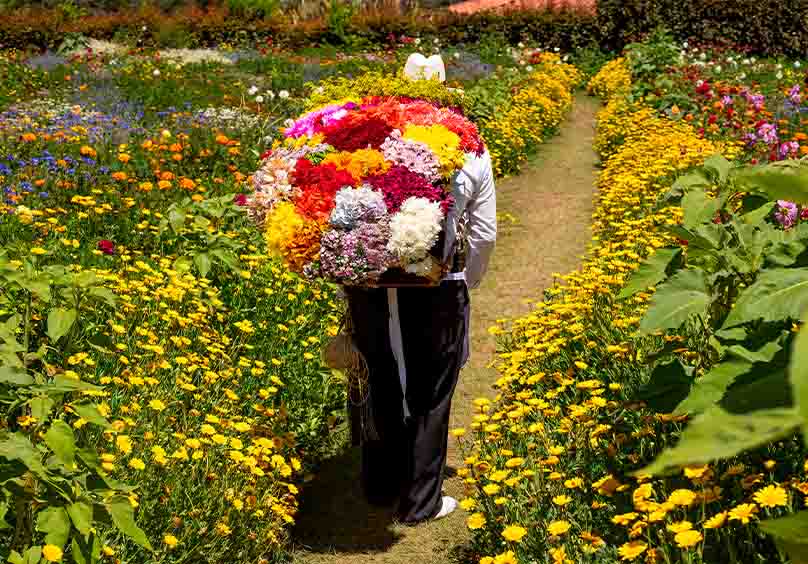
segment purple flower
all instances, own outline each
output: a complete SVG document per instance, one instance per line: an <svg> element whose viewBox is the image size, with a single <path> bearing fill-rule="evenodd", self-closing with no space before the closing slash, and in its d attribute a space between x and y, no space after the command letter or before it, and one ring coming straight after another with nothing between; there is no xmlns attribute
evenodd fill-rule
<svg viewBox="0 0 808 564"><path fill-rule="evenodd" d="M760 139L768 145L773 145L779 142L779 138L777 132L776 126L772 124L768 123L763 123L758 130L757 134Z"/></svg>
<svg viewBox="0 0 808 564"><path fill-rule="evenodd" d="M724 106L729 106L733 104L733 100L730 96L726 95L722 98L722 104L723 102Z"/></svg>
<svg viewBox="0 0 808 564"><path fill-rule="evenodd" d="M800 84L796 84L790 89L789 94L789 98L792 103L798 106L801 102Z"/></svg>
<svg viewBox="0 0 808 564"><path fill-rule="evenodd" d="M334 281L358 284L377 278L395 263L395 258L387 249L387 243L390 237L389 221L385 218L377 222L360 222L356 228L349 231L334 229L325 233L321 239L320 260L320 271L323 276Z"/></svg>
<svg viewBox="0 0 808 564"><path fill-rule="evenodd" d="M777 207L774 215L776 220L786 229L792 227L796 222L798 215L798 206L793 202L782 200L777 200Z"/></svg>
<svg viewBox="0 0 808 564"><path fill-rule="evenodd" d="M785 159L791 154L796 153L799 149L799 145L796 141L787 142L783 143L780 147L780 154L781 158Z"/></svg>

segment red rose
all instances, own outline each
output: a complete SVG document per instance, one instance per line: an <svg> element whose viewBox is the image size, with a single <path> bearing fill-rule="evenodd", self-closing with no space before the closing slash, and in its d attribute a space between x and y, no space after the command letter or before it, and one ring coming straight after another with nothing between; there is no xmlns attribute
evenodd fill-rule
<svg viewBox="0 0 808 564"><path fill-rule="evenodd" d="M104 239L99 241L97 245L98 250L100 250L103 254L107 255L111 255L115 253L115 245L112 241Z"/></svg>

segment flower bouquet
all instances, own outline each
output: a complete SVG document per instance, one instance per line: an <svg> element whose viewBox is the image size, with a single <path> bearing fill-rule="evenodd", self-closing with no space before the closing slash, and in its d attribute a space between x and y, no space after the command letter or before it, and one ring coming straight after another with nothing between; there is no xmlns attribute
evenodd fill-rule
<svg viewBox="0 0 808 564"><path fill-rule="evenodd" d="M476 127L458 111L426 100L392 96L369 96L330 103L287 123L283 139L263 155L260 169L253 175L254 191L247 200L249 212L263 227L270 252L280 256L291 270L312 277L322 277L339 284L365 286L437 285L448 270L456 252L456 219L453 215L452 178L464 165L468 153L482 154L484 146Z"/></svg>

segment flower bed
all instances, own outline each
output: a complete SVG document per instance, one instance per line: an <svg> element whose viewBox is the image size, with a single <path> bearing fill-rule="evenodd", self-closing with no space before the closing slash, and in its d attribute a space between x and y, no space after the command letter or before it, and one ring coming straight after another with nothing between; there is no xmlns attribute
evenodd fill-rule
<svg viewBox="0 0 808 564"><path fill-rule="evenodd" d="M591 85L616 94L600 113L596 145L605 163L598 180L600 192L593 219L593 250L581 269L560 278L534 312L497 329L502 338L496 399L478 398L470 439L463 439L467 454L464 476L471 496L461 503L471 513L467 520L481 564L540 562L779 562L783 556L756 524L758 520L788 514L803 505L806 490L805 450L786 429L782 441L767 443L748 454L718 462L691 464L658 478L641 472L665 448L676 442L688 420L687 412L671 415L677 405L676 381L691 381L657 359L673 357L685 367L701 357L704 331L639 332L651 298L653 281L626 291L627 283L646 257L659 255L678 242L670 229L683 221L682 209L659 201L681 175L718 151L731 160L742 152L738 143L705 140L689 125L658 116L654 110L627 101L612 84L625 84L626 69L614 62ZM710 452L706 459L722 458Z"/></svg>
<svg viewBox="0 0 808 564"><path fill-rule="evenodd" d="M307 474L343 440L345 385L320 364L320 346L338 331L340 308L331 285L305 282L267 255L267 239L253 227L244 207L259 156L284 118L299 112L305 101L275 58L254 62L279 70L261 86L220 82L221 90L206 86L233 66L214 62L179 66L144 55L89 55L45 71L28 72L18 53L2 61L13 71L14 87L2 101L16 105L0 115L0 396L7 406L0 428L0 461L17 480L0 485L0 508L15 500L2 516L13 529L0 545L0 559L20 552L31 559L91 561L94 555L134 562L274 562L287 558L285 542ZM533 73L502 70L517 87L505 97L526 95L523 105L545 126L558 123L575 81L568 67L555 58L536 64ZM467 106L472 116L490 83L446 94L445 103ZM378 88L400 79L376 73L351 81L324 81L322 93L349 84ZM349 171L373 166L372 154L366 160L346 161L333 154L333 162ZM520 144L519 160L539 141L535 136ZM50 89L49 98L33 99L41 87ZM549 76L560 78L547 86L533 84ZM526 94L536 88L544 97L536 101ZM414 82L415 88L434 88L434 84ZM318 103L316 91L306 104Z"/></svg>

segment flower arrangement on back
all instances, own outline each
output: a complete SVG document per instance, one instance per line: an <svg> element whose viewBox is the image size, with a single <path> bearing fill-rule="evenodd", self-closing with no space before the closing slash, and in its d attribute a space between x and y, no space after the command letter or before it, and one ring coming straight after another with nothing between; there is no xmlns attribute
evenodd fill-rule
<svg viewBox="0 0 808 564"><path fill-rule="evenodd" d="M270 251L282 257L290 269L310 277L319 276L341 284L363 286L438 283L448 269L457 241L443 235L448 218L453 218L452 179L464 165L469 155L482 156L485 147L474 124L457 108L441 106L439 102L408 96L404 91L399 95L359 95L325 104L288 123L284 133L285 139L263 155L261 167L254 176L255 191L247 201L252 216L263 223Z"/></svg>

